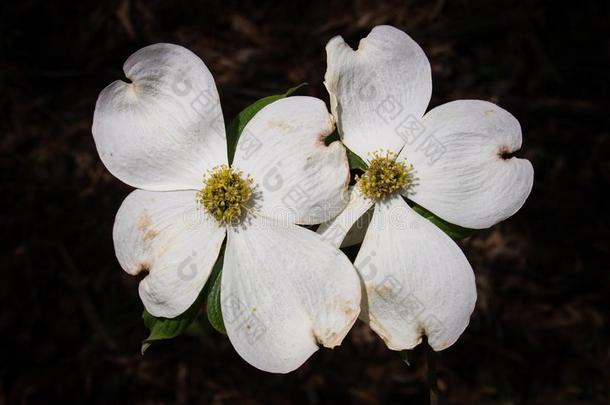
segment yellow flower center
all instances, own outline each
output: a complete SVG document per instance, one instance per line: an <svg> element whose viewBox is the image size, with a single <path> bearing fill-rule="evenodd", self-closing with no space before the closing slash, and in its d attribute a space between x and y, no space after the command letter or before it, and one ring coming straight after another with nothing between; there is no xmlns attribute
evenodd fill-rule
<svg viewBox="0 0 610 405"><path fill-rule="evenodd" d="M375 200L379 200L399 190L406 190L414 182L413 166L395 160L397 155L390 151L384 152L378 151L372 153L372 158L369 163L369 167L361 177L357 177L357 182L361 191L365 196Z"/></svg>
<svg viewBox="0 0 610 405"><path fill-rule="evenodd" d="M231 168L226 165L222 165L212 169L204 178L204 186L197 194L197 202L201 204L216 220L229 224L234 224L242 220L247 209L247 205L252 196L252 179L249 177L244 177L242 172Z"/></svg>

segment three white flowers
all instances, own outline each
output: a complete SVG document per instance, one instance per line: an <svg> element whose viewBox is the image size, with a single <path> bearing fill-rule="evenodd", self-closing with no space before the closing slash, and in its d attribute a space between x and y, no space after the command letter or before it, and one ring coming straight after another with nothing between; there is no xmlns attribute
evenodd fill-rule
<svg viewBox="0 0 610 405"><path fill-rule="evenodd" d="M125 76L133 82L116 81L101 92L95 109L93 133L100 158L113 175L137 189L126 198L118 212L113 234L117 258L125 271L134 275L146 269L148 275L140 282L139 293L146 310L155 317L173 318L185 312L196 300L206 284L226 238L221 283L221 310L228 337L239 354L253 366L275 373L296 370L319 346L333 347L340 344L359 315L396 351L416 346L424 333L435 351L450 346L466 328L477 296L473 272L461 250L446 234L411 209L403 196L454 224L472 228L486 228L514 214L526 200L533 183L533 168L527 160L505 157L521 145L520 123L507 112L482 100L447 103L424 114L431 95L430 66L421 48L403 32L388 26L376 27L354 52L338 36L327 44L328 66L325 81L331 100L331 116L323 101L310 97L287 97L265 106L247 123L239 139L233 161L228 160L224 121L214 80L201 59L183 47L167 44L150 45L133 54L124 65ZM338 248L354 223L363 215L369 215L374 211L354 265ZM350 170L344 146L338 141L325 145L325 138L335 130L335 122L342 142L369 165L348 193ZM299 225L321 224L318 234Z"/></svg>

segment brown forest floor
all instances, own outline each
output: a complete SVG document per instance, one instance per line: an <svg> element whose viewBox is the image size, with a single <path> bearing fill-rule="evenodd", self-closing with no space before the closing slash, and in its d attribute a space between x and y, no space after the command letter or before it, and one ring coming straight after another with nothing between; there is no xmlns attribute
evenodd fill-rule
<svg viewBox="0 0 610 405"><path fill-rule="evenodd" d="M532 160L537 174L533 191L524 208L511 219L466 241L463 246L476 272L479 298L471 324L459 342L439 356L439 380L453 403L609 403L610 361L608 314L610 306L610 242L609 215L600 193L610 185L610 121L608 112L610 41L607 30L610 19L607 2L507 1L365 1L264 3L260 1L97 1L41 2L25 0L0 4L0 178L2 247L0 281L0 403L186 403L190 402L239 403L426 403L425 358L417 352L409 368L361 323L338 349L318 351L300 370L286 376L261 373L240 360L225 337L211 331L202 339L189 335L152 348L143 357L138 352L144 333L136 280L122 272L114 256L111 237L114 214L130 188L112 177L98 160L90 130L95 97L104 86L122 76L121 65L129 54L147 44L163 41L184 44L203 58L215 77L227 119L257 98L282 91L303 81L311 84L301 92L328 100L321 82L325 69L324 45L333 35L342 34L353 46L376 24L390 23L406 30L421 44L432 62L434 86L432 106L458 98L490 99L520 118L525 144L519 155Z"/></svg>

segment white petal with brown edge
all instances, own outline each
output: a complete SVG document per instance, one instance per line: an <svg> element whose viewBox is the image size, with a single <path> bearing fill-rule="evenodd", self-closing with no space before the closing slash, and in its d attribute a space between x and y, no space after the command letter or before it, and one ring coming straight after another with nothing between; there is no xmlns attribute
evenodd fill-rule
<svg viewBox="0 0 610 405"><path fill-rule="evenodd" d="M331 39L326 47L327 57L327 69L325 77L325 84L330 95L332 112L336 119L339 132L346 146L363 159L367 159L369 153L381 149L398 152L409 136L409 127L422 117L428 105L432 91L431 70L429 62L421 47L405 33L391 26L377 26L361 41L357 50L353 50L340 36Z"/></svg>
<svg viewBox="0 0 610 405"><path fill-rule="evenodd" d="M294 96L276 101L262 109L248 122L237 144L233 167L242 170L254 179L259 207L263 215L298 224L317 224L327 220L338 214L347 203L347 188L349 180L349 167L344 146L338 140L326 146L323 140L334 131L333 120L323 101L312 97Z"/></svg>
<svg viewBox="0 0 610 405"><path fill-rule="evenodd" d="M406 194L409 198L448 222L468 228L484 228L489 227L509 217L521 208L530 193L533 183L533 168L529 160L513 157L505 158L504 154L515 152L521 147L522 137L519 122L507 111L490 102L475 100L460 100L444 104L429 111L422 120L425 131L416 145L406 145L399 157L414 166L418 184Z"/></svg>
<svg viewBox="0 0 610 405"><path fill-rule="evenodd" d="M340 344L357 318L360 310L361 286L357 275L350 261L339 251L313 232L298 226L259 216L250 218L248 222L237 228L229 228L221 285L221 305L224 323L230 340L237 351L248 363L264 371L286 373L300 367L321 345L331 348Z"/></svg>
<svg viewBox="0 0 610 405"><path fill-rule="evenodd" d="M144 47L129 57L123 68L126 76L132 83L117 80L100 92L95 110L92 130L98 152L105 166L113 175L131 186L143 189L161 191L200 188L202 176L208 169L227 162L226 140L223 119L218 95L213 78L206 66L195 54L181 46L161 43Z"/></svg>
<svg viewBox="0 0 610 405"><path fill-rule="evenodd" d="M354 264L365 284L366 294L363 298L361 318L366 321L375 332L382 337L388 347L393 350L411 349L420 343L423 335L427 336L429 345L436 351L450 347L467 327L476 302L476 286L472 268L458 246L445 233L412 210L401 196L397 195L375 205L373 217L358 255Z"/></svg>
<svg viewBox="0 0 610 405"><path fill-rule="evenodd" d="M196 191L157 192L134 190L124 201L117 214L114 226L113 235L115 249L118 260L125 271L134 275L144 270L150 273L140 282L139 293L145 307L154 316L172 318L178 316L188 309L198 296L206 282L218 255L226 233L225 227L221 227L199 207L195 200Z"/></svg>

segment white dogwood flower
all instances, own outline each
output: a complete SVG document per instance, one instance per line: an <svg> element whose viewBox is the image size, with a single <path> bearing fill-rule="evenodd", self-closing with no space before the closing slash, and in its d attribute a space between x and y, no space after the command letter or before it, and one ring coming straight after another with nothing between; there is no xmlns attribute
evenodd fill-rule
<svg viewBox="0 0 610 405"><path fill-rule="evenodd" d="M144 270L149 272L139 285L140 297L146 309L154 316L172 318L187 310L202 291L227 235L221 283L221 308L228 337L239 354L258 369L274 372L288 372L298 367L321 345L332 347L340 343L357 318L360 308L360 283L351 263L342 253L315 233L295 224L314 224L331 219L344 207L343 199L349 179L349 169L343 145L339 141L326 146L323 139L334 130L333 120L322 101L311 97L288 97L266 106L248 122L237 145L233 163L229 167L225 130L218 94L212 76L202 60L185 48L169 44L156 44L137 51L124 63L124 73L132 82L115 81L102 91L97 101L92 131L101 160L114 176L137 189L126 198L117 214L113 234L117 258L125 272L135 275Z"/></svg>
<svg viewBox="0 0 610 405"><path fill-rule="evenodd" d="M395 350L410 349L420 343L424 333L433 349L441 350L453 344L467 326L476 301L476 286L472 269L459 247L441 230L413 210L406 200L416 203L448 222L468 228L487 228L512 215L523 205L531 190L533 182L533 168L529 161L508 156L521 147L522 137L519 122L508 112L489 102L472 100L453 101L426 112L432 89L430 64L421 48L404 32L389 26L378 26L353 50L338 36L327 43L327 69L325 81L340 136L346 146L368 163L368 168L351 190L349 205L339 216L321 226L318 232L339 247L350 229L350 243L354 242L353 226L362 216L365 235L355 263L366 287L361 316L384 340L389 348Z"/></svg>

